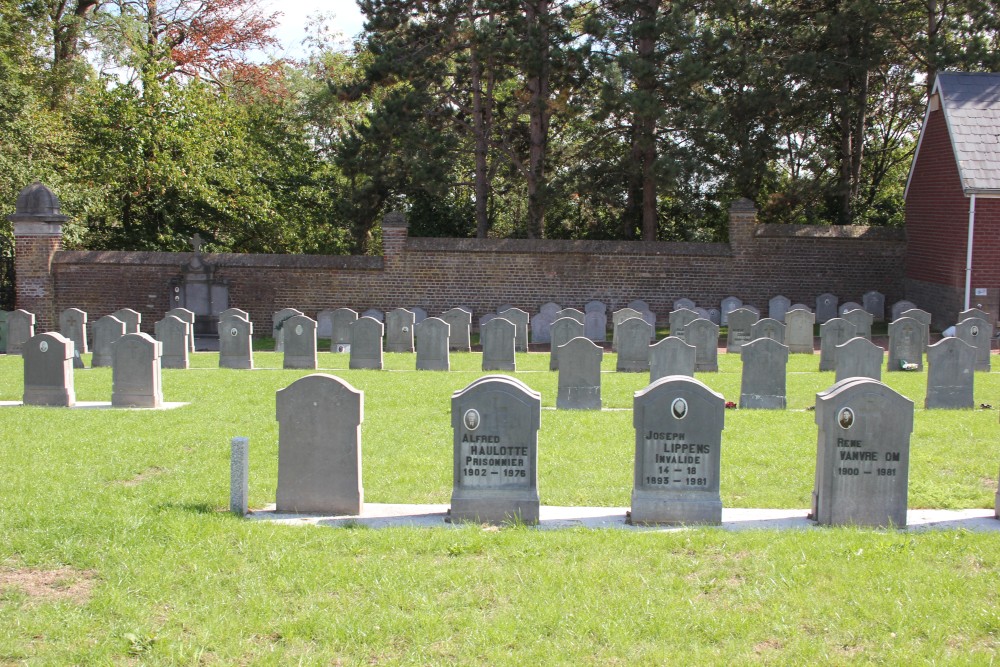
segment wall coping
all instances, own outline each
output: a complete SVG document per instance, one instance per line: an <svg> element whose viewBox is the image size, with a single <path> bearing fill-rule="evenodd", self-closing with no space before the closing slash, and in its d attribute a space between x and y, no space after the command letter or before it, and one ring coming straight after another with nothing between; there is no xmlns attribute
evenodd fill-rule
<svg viewBox="0 0 1000 667"><path fill-rule="evenodd" d="M752 235L756 238L802 238L900 241L906 241L906 234L904 229L898 228L852 225L796 225L775 223L755 224Z"/></svg>
<svg viewBox="0 0 1000 667"><path fill-rule="evenodd" d="M198 255L204 262L215 268L256 268L378 270L384 270L384 259L380 256L293 255L265 254L211 253L138 251L61 251L54 254L53 265L107 265L135 264L170 267L180 270Z"/></svg>
<svg viewBox="0 0 1000 667"><path fill-rule="evenodd" d="M729 243L612 241L541 239L497 239L417 237L408 237L406 244L406 251L486 253L535 254L578 254L611 255L662 256L672 255L717 256L733 255Z"/></svg>

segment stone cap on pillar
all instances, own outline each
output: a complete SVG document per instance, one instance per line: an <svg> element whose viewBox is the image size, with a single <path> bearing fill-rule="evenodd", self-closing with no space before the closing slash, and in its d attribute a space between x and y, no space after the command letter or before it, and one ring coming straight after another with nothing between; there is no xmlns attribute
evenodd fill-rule
<svg viewBox="0 0 1000 667"><path fill-rule="evenodd" d="M408 223L406 215L402 212L395 211L386 214L383 218L382 225L385 227L408 228Z"/></svg>
<svg viewBox="0 0 1000 667"><path fill-rule="evenodd" d="M732 202L729 210L733 212L744 213L755 212L756 208L754 204L749 198L741 197Z"/></svg>
<svg viewBox="0 0 1000 667"><path fill-rule="evenodd" d="M57 236L62 234L62 224L71 218L60 213L60 203L55 194L46 185L36 181L22 190L18 195L14 214L7 216L8 220L14 224L14 236L27 235L48 235Z"/></svg>

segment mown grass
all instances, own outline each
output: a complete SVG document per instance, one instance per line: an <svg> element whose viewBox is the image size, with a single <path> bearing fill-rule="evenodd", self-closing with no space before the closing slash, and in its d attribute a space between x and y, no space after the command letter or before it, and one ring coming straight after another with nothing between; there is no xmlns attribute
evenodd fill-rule
<svg viewBox="0 0 1000 667"><path fill-rule="evenodd" d="M274 393L307 372L280 370L281 355L258 351L255 371L219 370L216 354L197 353L191 371L164 371L164 397L191 405L163 412L2 408L0 416L0 664L536 664L900 663L906 661L990 664L1000 655L1000 535L953 531L917 533L839 529L729 532L704 527L676 533L463 528L370 530L296 528L245 521L227 513L229 437L251 437L251 505L273 503L278 472ZM450 394L481 375L479 354L453 355L451 373L414 372L414 355L386 354L387 371L348 371L346 356L323 353L320 372L333 372L366 393L362 438L367 502L448 502L451 486ZM818 356L791 356L788 411L726 411L722 490L726 507L807 507L815 455L814 393L833 384L833 374L818 372ZM544 504L628 506L634 441L630 410L632 393L646 385L646 375L613 373L614 357L606 354L602 379L606 412L542 411L539 487ZM891 373L883 379L917 404L910 474L910 507L992 507L1000 458L996 410L923 411L925 373ZM65 567L94 582L86 599L31 594L4 575ZM518 378L542 394L544 408L554 407L557 378L544 354L518 355ZM738 401L741 365L736 355L720 355L720 372L697 377L730 400ZM77 400L110 400L109 368L76 372ZM22 389L20 358L0 356L0 400L19 400ZM976 402L1000 406L1000 373L976 374Z"/></svg>

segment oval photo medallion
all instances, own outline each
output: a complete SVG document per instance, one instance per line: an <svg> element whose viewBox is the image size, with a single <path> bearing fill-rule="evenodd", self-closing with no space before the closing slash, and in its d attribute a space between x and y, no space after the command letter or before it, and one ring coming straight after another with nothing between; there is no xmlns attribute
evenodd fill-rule
<svg viewBox="0 0 1000 667"><path fill-rule="evenodd" d="M681 398L676 398L671 405L671 411L674 417L678 419L682 419L686 417L688 410L688 405L685 399Z"/></svg>
<svg viewBox="0 0 1000 667"><path fill-rule="evenodd" d="M464 413L463 420L465 426L468 430L473 431L479 427L481 422L481 417L477 410L473 409L469 409Z"/></svg>
<svg viewBox="0 0 1000 667"><path fill-rule="evenodd" d="M839 425L844 429L848 429L852 427L854 423L855 417L853 410L850 408L843 408L840 412L838 418Z"/></svg>
<svg viewBox="0 0 1000 667"><path fill-rule="evenodd" d="M48 345L47 341L42 340L39 344L39 348L40 352L45 353L48 349Z"/></svg>
<svg viewBox="0 0 1000 667"><path fill-rule="evenodd" d="M230 332L233 337L234 335L234 337L238 335L238 329L234 327L233 327Z"/></svg>
<svg viewBox="0 0 1000 667"><path fill-rule="evenodd" d="M303 328L302 325L296 325L295 330L295 334L301 336L303 332Z"/></svg>
<svg viewBox="0 0 1000 667"><path fill-rule="evenodd" d="M979 330L978 326L972 326L970 330L970 334L975 337L979 335Z"/></svg>

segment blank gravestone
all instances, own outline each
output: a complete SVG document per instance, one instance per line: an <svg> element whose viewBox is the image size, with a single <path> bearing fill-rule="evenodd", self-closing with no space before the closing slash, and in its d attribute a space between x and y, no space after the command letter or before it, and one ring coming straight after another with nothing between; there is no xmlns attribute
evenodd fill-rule
<svg viewBox="0 0 1000 667"><path fill-rule="evenodd" d="M751 340L751 331L752 327L759 319L758 315L752 310L745 308L737 308L728 313L727 353L734 353L739 354L742 345Z"/></svg>
<svg viewBox="0 0 1000 667"><path fill-rule="evenodd" d="M752 325L750 333L750 340L755 340L761 338L766 338L774 340L782 344L785 344L785 334L786 328L785 324L778 320L773 318L762 318Z"/></svg>
<svg viewBox="0 0 1000 667"><path fill-rule="evenodd" d="M228 308L220 312L219 316L220 320L224 317L228 316L233 315L240 317L248 321L252 321L249 312L238 308Z"/></svg>
<svg viewBox="0 0 1000 667"><path fill-rule="evenodd" d="M452 395L453 457L453 488L450 513L451 520L495 524L517 521L532 525L538 523L540 506L537 481L537 449L541 407L541 395L533 391L517 379L505 376L484 376Z"/></svg>
<svg viewBox="0 0 1000 667"><path fill-rule="evenodd" d="M992 317L984 311L978 308L970 308L959 313L957 319L958 323L965 319L972 317L980 318L989 322Z"/></svg>
<svg viewBox="0 0 1000 667"><path fill-rule="evenodd" d="M579 336L560 346L555 352L560 358L556 409L585 410L600 410L602 406L601 393L601 365L603 354L602 348L583 336Z"/></svg>
<svg viewBox="0 0 1000 667"><path fill-rule="evenodd" d="M606 341L607 327L607 307L603 302L597 301L589 301L584 308L584 315L585 337L595 342L602 342Z"/></svg>
<svg viewBox="0 0 1000 667"><path fill-rule="evenodd" d="M783 323L785 315L790 308L791 302L788 298L782 295L778 295L771 298L769 302L768 315L771 318Z"/></svg>
<svg viewBox="0 0 1000 667"><path fill-rule="evenodd" d="M122 321L125 325L125 334L140 333L141 319L141 314L133 309L129 308L123 308L112 313L112 315Z"/></svg>
<svg viewBox="0 0 1000 667"><path fill-rule="evenodd" d="M490 321L498 317L495 313L486 313L479 318L478 322L478 326L480 333L484 326Z"/></svg>
<svg viewBox="0 0 1000 667"><path fill-rule="evenodd" d="M615 330L615 336L618 341L618 352L616 370L620 372L649 372L649 350L652 331L651 325L640 317L631 317L617 324Z"/></svg>
<svg viewBox="0 0 1000 667"><path fill-rule="evenodd" d="M189 325L188 343L189 347L189 352L195 352L194 328L196 316L194 312L188 309L187 308L174 308L166 312L164 316L174 316L183 321ZM245 319L249 320L249 315L244 315Z"/></svg>
<svg viewBox="0 0 1000 667"><path fill-rule="evenodd" d="M515 350L518 352L528 352L528 336L529 314L521 309L508 307L498 312L498 316L511 322L515 327Z"/></svg>
<svg viewBox="0 0 1000 667"><path fill-rule="evenodd" d="M686 309L693 311L696 307L696 303L692 300L687 298L678 298L673 303L673 310L677 310Z"/></svg>
<svg viewBox="0 0 1000 667"><path fill-rule="evenodd" d="M718 372L718 345L719 327L710 321L703 318L699 318L688 324L685 329L685 341L696 347L696 364L695 371L700 372Z"/></svg>
<svg viewBox="0 0 1000 667"><path fill-rule="evenodd" d="M252 339L253 329L252 323L243 317L235 314L221 316L218 324L219 346L219 367L234 369L253 369Z"/></svg>
<svg viewBox="0 0 1000 667"><path fill-rule="evenodd" d="M837 346L842 344L857 336L857 329L854 324L842 318L834 317L820 325L820 356L819 371L836 371L836 362Z"/></svg>
<svg viewBox="0 0 1000 667"><path fill-rule="evenodd" d="M612 351L617 352L620 344L619 337L619 327L621 323L629 319L639 319L645 321L640 312L630 308L624 308L616 311L612 315Z"/></svg>
<svg viewBox="0 0 1000 667"><path fill-rule="evenodd" d="M928 347L927 354L928 370L925 409L958 409L974 407L974 386L976 349L957 337L946 337L937 343Z"/></svg>
<svg viewBox="0 0 1000 667"><path fill-rule="evenodd" d="M976 317L966 317L955 326L955 336L976 349L975 370L989 372L991 368L991 350L992 328L986 320Z"/></svg>
<svg viewBox="0 0 1000 667"><path fill-rule="evenodd" d="M873 320L873 316L865 310L857 307L843 313L842 318L850 322L855 325L857 332L857 336L870 340Z"/></svg>
<svg viewBox="0 0 1000 667"><path fill-rule="evenodd" d="M426 310L418 306L405 308L414 314L414 325L418 324L423 321L428 317Z"/></svg>
<svg viewBox="0 0 1000 667"><path fill-rule="evenodd" d="M113 387L111 403L113 407L158 408L163 406L163 400L161 373L161 344L146 333L131 333L123 336L113 346Z"/></svg>
<svg viewBox="0 0 1000 667"><path fill-rule="evenodd" d="M734 311L742 307L743 303L742 300L734 296L728 296L722 300L720 308L721 325L725 326L729 326L729 315Z"/></svg>
<svg viewBox="0 0 1000 667"><path fill-rule="evenodd" d="M835 361L836 381L840 382L842 380L854 377L863 377L880 381L884 352L881 347L862 337L854 337L836 347Z"/></svg>
<svg viewBox="0 0 1000 667"><path fill-rule="evenodd" d="M902 300L894 303L891 308L891 320L894 321L900 318L905 311L918 308L915 304L907 300Z"/></svg>
<svg viewBox="0 0 1000 667"><path fill-rule="evenodd" d="M907 518L908 469L910 437L913 427L913 403L880 382L866 378L852 378L837 383L827 390L817 394L815 420L818 427L817 459L811 518L823 525L878 527L906 527Z"/></svg>
<svg viewBox="0 0 1000 667"><path fill-rule="evenodd" d="M8 323L8 319L9 311L0 310L0 354L7 354Z"/></svg>
<svg viewBox="0 0 1000 667"><path fill-rule="evenodd" d="M923 325L918 321L909 317L900 317L889 324L888 328L889 340L887 371L918 370L923 370Z"/></svg>
<svg viewBox="0 0 1000 667"><path fill-rule="evenodd" d="M551 343L551 325L555 321L558 312L562 310L561 305L551 302L545 304L540 308L540 312L530 317L531 331L531 342L540 343L546 344Z"/></svg>
<svg viewBox="0 0 1000 667"><path fill-rule="evenodd" d="M722 504L720 494L721 433L724 426L725 399L694 378L669 376L656 381L634 395L635 454L634 459L634 485L631 498L630 524L721 524Z"/></svg>
<svg viewBox="0 0 1000 667"><path fill-rule="evenodd" d="M361 313L361 317L370 317L384 323L384 313L380 310L372 308L374 309L369 309Z"/></svg>
<svg viewBox="0 0 1000 667"><path fill-rule="evenodd" d="M471 328L472 314L471 310L459 307L448 310L439 317L448 324L450 328L449 341L449 346L451 350L462 352L471 352Z"/></svg>
<svg viewBox="0 0 1000 667"><path fill-rule="evenodd" d="M91 362L91 367L107 367L113 365L113 346L125 333L125 323L112 315L106 315L92 324L93 334L93 354Z"/></svg>
<svg viewBox="0 0 1000 667"><path fill-rule="evenodd" d="M558 370L559 366L559 361L558 348L573 339L581 336L585 336L585 328L584 324L571 317L564 317L558 319L553 323L551 331L550 366L550 370Z"/></svg>
<svg viewBox="0 0 1000 667"><path fill-rule="evenodd" d="M333 325L332 318L334 310L332 309L325 309L317 313L316 319L317 325L317 339L332 339Z"/></svg>
<svg viewBox="0 0 1000 667"><path fill-rule="evenodd" d="M74 342L74 353L73 364L74 368L85 368L80 354L88 353L86 329L87 321L87 313L81 309L69 308L61 312L59 318L59 331L61 335Z"/></svg>
<svg viewBox="0 0 1000 667"><path fill-rule="evenodd" d="M282 331L284 343L283 368L288 369L310 369L315 370L317 366L317 322L304 315L298 315L290 318L285 321Z"/></svg>
<svg viewBox="0 0 1000 667"><path fill-rule="evenodd" d="M787 401L786 394L786 371L789 352L787 347L779 342L769 338L760 338L744 344L741 355L743 367L741 381L741 392L739 405L741 409L785 409Z"/></svg>
<svg viewBox="0 0 1000 667"><path fill-rule="evenodd" d="M275 352L284 352L283 330L286 321L292 317L305 314L301 311L294 308L285 308L277 312L272 315L272 335L275 341Z"/></svg>
<svg viewBox="0 0 1000 667"><path fill-rule="evenodd" d="M35 324L35 315L22 309L18 309L10 312L7 318L7 354L14 355L20 355L22 348L35 334L34 330Z"/></svg>
<svg viewBox="0 0 1000 667"><path fill-rule="evenodd" d="M501 317L496 317L481 327L480 338L483 350L482 365L482 371L502 370L509 371L516 371L515 356L515 348L516 328L513 322Z"/></svg>
<svg viewBox="0 0 1000 667"><path fill-rule="evenodd" d="M925 353L930 341L930 326L932 318L931 314L926 311L916 308L902 312L901 317L908 317L917 321L922 325L922 349Z"/></svg>
<svg viewBox="0 0 1000 667"><path fill-rule="evenodd" d="M555 321L562 318L570 318L578 321L581 325L585 326L585 313L575 308L564 308L556 313Z"/></svg>
<svg viewBox="0 0 1000 667"><path fill-rule="evenodd" d="M154 332L156 340L161 343L161 368L178 369L189 369L189 338L191 330L188 323L173 315L167 315L161 320L154 323Z"/></svg>
<svg viewBox="0 0 1000 667"><path fill-rule="evenodd" d="M383 366L383 348L382 341L384 326L380 321L368 316L364 316L350 324L350 337L351 335L349 369L370 369L381 370Z"/></svg>
<svg viewBox="0 0 1000 667"><path fill-rule="evenodd" d="M817 323L822 324L838 316L838 297L832 294L826 293L817 297L815 314Z"/></svg>
<svg viewBox="0 0 1000 667"><path fill-rule="evenodd" d="M656 316L651 310L646 302L642 300L633 300L626 306L638 312L639 312L642 319L652 326L654 329L654 335L655 337Z"/></svg>
<svg viewBox="0 0 1000 667"><path fill-rule="evenodd" d="M650 384L664 377L675 375L693 377L696 365L696 347L675 336L669 336L649 346Z"/></svg>
<svg viewBox="0 0 1000 667"><path fill-rule="evenodd" d="M337 353L348 352L351 341L350 334L350 325L358 319L358 313L350 308L337 308L331 314L331 344L330 351Z"/></svg>
<svg viewBox="0 0 1000 667"><path fill-rule="evenodd" d="M792 308L785 315L785 343L789 348L790 354L814 354L814 330L815 316L810 310Z"/></svg>
<svg viewBox="0 0 1000 667"><path fill-rule="evenodd" d="M697 313L694 310L686 308L681 308L670 312L668 316L670 335L683 339L685 336L685 330L688 324L699 318Z"/></svg>
<svg viewBox="0 0 1000 667"><path fill-rule="evenodd" d="M362 513L363 495L361 456L361 424L363 420L364 394L343 380L329 374L311 374L276 392L276 415L279 426L278 481L276 499L276 512L310 513L354 516Z"/></svg>
<svg viewBox="0 0 1000 667"><path fill-rule="evenodd" d="M413 330L415 323L415 316L411 311L401 308L396 308L385 315L385 351L393 353L412 353L414 349L414 337Z"/></svg>
<svg viewBox="0 0 1000 667"><path fill-rule="evenodd" d="M880 292L875 290L864 293L862 300L863 309L872 315L874 321L880 322L885 320L885 296Z"/></svg>
<svg viewBox="0 0 1000 667"><path fill-rule="evenodd" d="M51 332L37 335L28 340L22 347L24 381L23 400L24 405L70 407L75 405L75 397L73 372L74 344L72 340L58 333Z"/></svg>
<svg viewBox="0 0 1000 667"><path fill-rule="evenodd" d="M415 325L416 345L416 369L432 371L450 371L449 347L450 325L440 318L427 318Z"/></svg>

